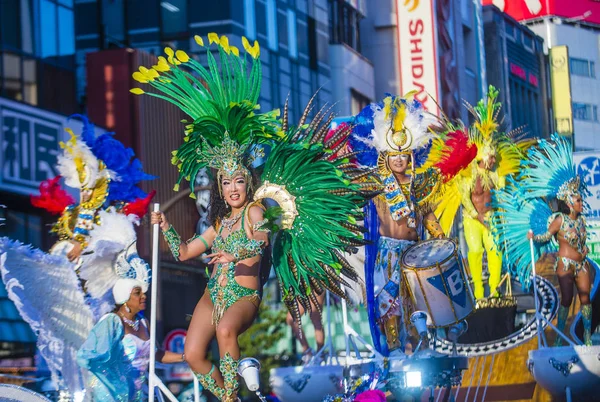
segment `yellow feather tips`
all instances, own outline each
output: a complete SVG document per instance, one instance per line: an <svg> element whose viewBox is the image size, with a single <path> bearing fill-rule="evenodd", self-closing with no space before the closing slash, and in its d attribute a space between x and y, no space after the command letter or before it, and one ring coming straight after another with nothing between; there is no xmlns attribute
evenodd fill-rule
<svg viewBox="0 0 600 402"><path fill-rule="evenodd" d="M165 53L169 57L173 57L174 55L174 50L169 47L165 47L164 51Z"/></svg>
<svg viewBox="0 0 600 402"><path fill-rule="evenodd" d="M190 58L186 52L181 50L177 50L175 54L177 59L183 63L184 63L188 62Z"/></svg>
<svg viewBox="0 0 600 402"><path fill-rule="evenodd" d="M149 81L152 81L159 76L157 71L153 69L149 69L143 66L139 66L139 74L134 73L132 76L136 81L144 83Z"/></svg>
<svg viewBox="0 0 600 402"><path fill-rule="evenodd" d="M194 38L195 41L199 46L204 47L204 43L202 37L198 36L200 35L195 35Z"/></svg>
<svg viewBox="0 0 600 402"><path fill-rule="evenodd" d="M147 83L148 81L144 75L141 72L137 71L132 74L133 79L138 82L143 83Z"/></svg>
<svg viewBox="0 0 600 402"><path fill-rule="evenodd" d="M209 45L215 43L220 43L219 35L213 32L208 34Z"/></svg>
<svg viewBox="0 0 600 402"><path fill-rule="evenodd" d="M239 57L239 49L235 46L230 46L230 48L231 52L234 56Z"/></svg>
<svg viewBox="0 0 600 402"><path fill-rule="evenodd" d="M224 35L220 37L219 44L224 51L229 55L230 53L229 39Z"/></svg>
<svg viewBox="0 0 600 402"><path fill-rule="evenodd" d="M153 66L153 70L154 69L159 72L165 72L170 70L170 67L166 59L162 56L160 56L157 64Z"/></svg>
<svg viewBox="0 0 600 402"><path fill-rule="evenodd" d="M136 95L141 95L145 93L145 91L140 88L134 88L130 89L130 92Z"/></svg>
<svg viewBox="0 0 600 402"><path fill-rule="evenodd" d="M243 46L247 53L251 55L254 59L257 59L260 55L260 47L258 41L255 40L253 46L250 46L250 44L247 38L243 36L242 38L242 42Z"/></svg>
<svg viewBox="0 0 600 402"><path fill-rule="evenodd" d="M394 100L389 96L384 99L384 106L385 118L392 120L392 128L394 132L401 132L404 128L404 123L406 116L406 105L397 98Z"/></svg>

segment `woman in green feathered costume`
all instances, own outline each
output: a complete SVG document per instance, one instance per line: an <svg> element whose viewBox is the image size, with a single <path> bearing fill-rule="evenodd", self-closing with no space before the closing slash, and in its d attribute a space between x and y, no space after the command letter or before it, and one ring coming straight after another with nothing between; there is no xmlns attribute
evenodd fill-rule
<svg viewBox="0 0 600 402"><path fill-rule="evenodd" d="M299 306L309 312L318 295L327 289L343 297L344 278L358 281L358 276L343 257L343 252L351 252L364 243L361 226L355 224L362 216L362 207L377 189L368 172L362 171L349 161L349 155L331 157L344 146L351 129L347 126L328 140L324 140L333 116L320 110L310 123L305 122L313 104L311 100L297 126L289 126L286 102L282 119L277 120L277 113L257 114L261 77L258 42L252 46L242 37L246 54L241 58L238 48L229 44L228 37L209 34L207 52L208 67L203 66L183 52L165 48L167 58L161 57L153 68L140 67L133 77L139 82L149 84L160 93L147 93L177 105L192 118L185 131L184 143L172 155L180 174L176 190L184 177L193 186L196 175L203 168L210 167L216 170L211 199L211 228L184 243L162 213L153 214L151 223L160 225L174 256L179 260L194 258L208 251L214 268L206 292L197 305L189 327L184 356L202 385L222 400L228 401L237 399L237 367L240 356L237 338L255 319L260 301L260 264L267 245L271 243L273 265L280 283L284 302L296 320L300 321ZM264 155L264 145L268 145L270 151L259 182L249 168L253 160ZM216 335L221 356L219 370L207 359L208 345ZM266 197L274 200L278 206L265 210L261 203ZM141 88L131 89L133 94L145 94ZM195 41L203 47L203 39L197 36ZM213 55L213 49L218 52L220 64Z"/></svg>

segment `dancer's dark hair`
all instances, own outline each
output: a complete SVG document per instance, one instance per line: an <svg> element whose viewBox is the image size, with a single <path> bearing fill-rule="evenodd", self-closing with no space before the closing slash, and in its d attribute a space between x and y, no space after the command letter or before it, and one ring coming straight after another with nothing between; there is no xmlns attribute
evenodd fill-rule
<svg viewBox="0 0 600 402"><path fill-rule="evenodd" d="M571 209L570 209L565 201L561 200L557 200L557 210L562 213L568 215L571 213Z"/></svg>

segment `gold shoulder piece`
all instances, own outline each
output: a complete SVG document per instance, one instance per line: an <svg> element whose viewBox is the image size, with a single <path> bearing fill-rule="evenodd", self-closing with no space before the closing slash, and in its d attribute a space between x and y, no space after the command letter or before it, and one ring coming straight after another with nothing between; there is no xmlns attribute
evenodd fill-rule
<svg viewBox="0 0 600 402"><path fill-rule="evenodd" d="M108 188L110 181L109 177L101 177L96 183L89 201L81 204L84 209L89 209L94 210L99 209L103 205L107 198L109 193Z"/></svg>
<svg viewBox="0 0 600 402"><path fill-rule="evenodd" d="M74 234L73 232L76 222L79 209L79 205L74 207L67 207L63 212L58 220L51 231L54 232L58 235L59 240L71 240Z"/></svg>
<svg viewBox="0 0 600 402"><path fill-rule="evenodd" d="M439 170L432 168L423 173L415 175L413 182L413 189L415 198L418 205L424 205L434 200L441 186L441 176Z"/></svg>

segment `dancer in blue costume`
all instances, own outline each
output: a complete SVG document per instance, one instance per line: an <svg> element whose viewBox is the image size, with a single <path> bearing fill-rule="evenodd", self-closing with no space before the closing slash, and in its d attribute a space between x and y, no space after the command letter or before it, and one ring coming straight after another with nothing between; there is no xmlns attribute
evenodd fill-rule
<svg viewBox="0 0 600 402"><path fill-rule="evenodd" d="M592 308L590 302L590 291L591 285L589 267L586 258L589 250L586 245L587 235L586 224L583 214L584 207L582 198L587 192L586 186L577 174L572 159L572 148L570 139L553 135L551 141L539 140L539 146L530 150L527 159L523 162L518 187L513 180L507 188L497 193L498 197L497 205L499 209L494 218L499 226L497 233L500 243L515 262L511 268L525 287L530 287L531 277L529 239L533 239L536 245L535 258L539 257L541 252L549 252L558 250L558 257L554 268L558 277L561 293L561 303L558 313L557 328L563 332L573 297L573 285L577 288L580 302L584 328L584 343L591 346L591 328ZM562 338L558 337L556 347L562 343ZM556 212L551 209L550 204L555 208Z"/></svg>
<svg viewBox="0 0 600 402"><path fill-rule="evenodd" d="M131 249L119 256L116 263L117 274L121 276L117 281L112 290L116 306L113 312L104 315L92 329L86 340L77 353L77 363L89 372L86 384L87 400L103 402L131 401L140 402L144 400L143 386L146 380L146 372L148 368L151 347L148 323L141 313L146 307L146 293L149 283L149 272L147 264ZM175 363L184 361L184 355L166 351L158 351L156 355L157 361L164 363Z"/></svg>

